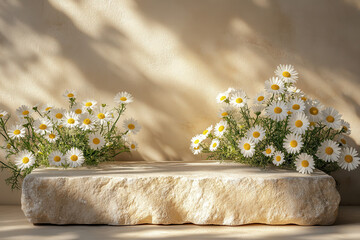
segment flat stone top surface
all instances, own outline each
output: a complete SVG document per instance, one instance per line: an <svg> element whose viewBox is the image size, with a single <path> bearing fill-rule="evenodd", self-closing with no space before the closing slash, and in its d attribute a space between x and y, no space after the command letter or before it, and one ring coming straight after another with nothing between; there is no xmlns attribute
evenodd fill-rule
<svg viewBox="0 0 360 240"><path fill-rule="evenodd" d="M184 176L197 178L212 177L235 177L239 178L243 177L260 178L287 178L291 177L298 178L303 178L322 177L326 178L331 177L323 172L318 170L316 170L310 175L298 173L296 170L283 169L272 166L266 167L266 168L254 167L230 161L221 161L201 160L203 161L181 162L146 162L142 161L134 162L119 161L115 162L105 162L96 167L86 167L62 169L63 168L39 168L32 172L33 177L65 177L69 176L74 177L78 176L81 177L85 176L134 177L138 178L147 177L170 176Z"/></svg>

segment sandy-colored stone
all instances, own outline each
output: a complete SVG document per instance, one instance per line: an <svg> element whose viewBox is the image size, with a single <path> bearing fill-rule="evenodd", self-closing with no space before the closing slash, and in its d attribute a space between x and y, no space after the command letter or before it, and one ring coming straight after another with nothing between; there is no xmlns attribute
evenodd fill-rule
<svg viewBox="0 0 360 240"><path fill-rule="evenodd" d="M88 169L84 168L67 170L51 169L41 169L35 171L24 179L22 193L22 209L31 223L74 224L94 224L127 225L148 223L157 224L179 224L184 223L230 225L238 225L254 223L276 224L323 225L333 224L337 216L340 197L335 187L335 182L333 178L319 171L311 175L303 175L293 171L272 168L268 169L255 168L235 163L227 162L220 163L209 161L196 162L136 163L122 163L118 165L104 165L97 168Z"/></svg>

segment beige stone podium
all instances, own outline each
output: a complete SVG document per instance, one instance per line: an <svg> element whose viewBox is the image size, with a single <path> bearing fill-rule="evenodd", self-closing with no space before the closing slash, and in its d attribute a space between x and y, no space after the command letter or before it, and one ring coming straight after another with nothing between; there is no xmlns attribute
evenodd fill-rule
<svg viewBox="0 0 360 240"><path fill-rule="evenodd" d="M155 163L135 162L127 162L107 163L95 168L82 168L65 170L52 168L38 169L26 177L23 182L22 195L22 210L30 222L36 224L48 223L53 224L96 224L119 225L152 224L184 224L182 223L225 225L239 225L256 223L269 224L330 225L336 220L340 198L333 178L320 171L316 171L311 175L303 175L295 171L276 168L263 169L226 161L221 163L216 161L200 161L196 162L159 162Z"/></svg>

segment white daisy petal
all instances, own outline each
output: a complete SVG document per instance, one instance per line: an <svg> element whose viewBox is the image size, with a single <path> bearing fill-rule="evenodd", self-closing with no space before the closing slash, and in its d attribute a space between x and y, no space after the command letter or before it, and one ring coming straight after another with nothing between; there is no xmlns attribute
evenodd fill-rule
<svg viewBox="0 0 360 240"><path fill-rule="evenodd" d="M15 125L9 128L8 133L9 137L13 139L19 139L25 137L25 128L21 125L17 124L19 125Z"/></svg>
<svg viewBox="0 0 360 240"><path fill-rule="evenodd" d="M300 152L301 149L303 145L302 137L300 135L296 134L288 134L285 139L283 145L283 146L286 150L288 153L293 154Z"/></svg>
<svg viewBox="0 0 360 240"><path fill-rule="evenodd" d="M277 77L273 77L271 78L265 82L265 87L266 91L270 94L279 94L284 93L285 89L284 87L284 83L278 78Z"/></svg>
<svg viewBox="0 0 360 240"><path fill-rule="evenodd" d="M340 154L341 148L340 150L339 144L331 140L325 140L318 149L316 156L320 159L321 159L327 162L334 162L338 160Z"/></svg>
<svg viewBox="0 0 360 240"><path fill-rule="evenodd" d="M329 107L326 107L322 112L322 120L324 124L330 128L337 129L339 129L341 126L341 116L338 112L338 111L333 108Z"/></svg>
<svg viewBox="0 0 360 240"><path fill-rule="evenodd" d="M50 155L49 153L48 160L50 165L53 166L61 166L62 164L66 164L65 157L60 151L56 150L57 151L53 151Z"/></svg>
<svg viewBox="0 0 360 240"><path fill-rule="evenodd" d="M254 126L248 130L247 135L247 137L254 141L255 145L256 144L262 140L264 139L265 135L265 129L262 127L258 125L256 125Z"/></svg>
<svg viewBox="0 0 360 240"><path fill-rule="evenodd" d="M213 139L210 145L209 150L212 151L216 151L218 148L220 144L220 140L218 139Z"/></svg>
<svg viewBox="0 0 360 240"><path fill-rule="evenodd" d="M226 121L221 121L215 125L214 133L216 137L220 137L219 138L223 136L227 129L227 127L228 125Z"/></svg>
<svg viewBox="0 0 360 240"><path fill-rule="evenodd" d="M130 143L129 147L131 151L137 151L138 147L138 144L137 143L133 141L133 142Z"/></svg>
<svg viewBox="0 0 360 240"><path fill-rule="evenodd" d="M64 126L69 128L73 128L79 125L79 116L74 112L66 112L64 115L63 124Z"/></svg>
<svg viewBox="0 0 360 240"><path fill-rule="evenodd" d="M294 98L296 99L292 99L288 104L288 108L291 113L303 112L305 109L305 103L302 99L298 98Z"/></svg>
<svg viewBox="0 0 360 240"><path fill-rule="evenodd" d="M274 72L276 76L277 76L282 80L287 83L294 83L296 82L298 78L298 74L297 72L292 65L284 65L280 64Z"/></svg>
<svg viewBox="0 0 360 240"><path fill-rule="evenodd" d="M19 118L22 119L20 118L30 117L32 112L33 112L32 108L31 110L30 107L23 105L17 109L16 112Z"/></svg>
<svg viewBox="0 0 360 240"><path fill-rule="evenodd" d="M69 166L75 168L73 167L78 167L82 165L84 163L85 159L81 150L73 147L66 153L65 157L66 161L69 165Z"/></svg>
<svg viewBox="0 0 360 240"><path fill-rule="evenodd" d="M203 134L199 134L195 136L191 139L191 142L192 146L197 146L206 138Z"/></svg>
<svg viewBox="0 0 360 240"><path fill-rule="evenodd" d="M272 145L268 145L268 147L267 145L264 152L263 150L263 154L268 157L269 157L273 155L274 155L275 149Z"/></svg>
<svg viewBox="0 0 360 240"><path fill-rule="evenodd" d="M89 141L89 145L91 149L97 150L102 148L105 144L105 140L103 136L99 133L93 133L89 135L88 139Z"/></svg>
<svg viewBox="0 0 360 240"><path fill-rule="evenodd" d="M253 140L245 137L241 139L238 145L238 146L241 151L241 152L244 156L245 157L252 157L254 155L255 151L255 144Z"/></svg>
<svg viewBox="0 0 360 240"><path fill-rule="evenodd" d="M313 157L306 153L302 153L298 155L295 162L296 168L296 170L303 174L308 174L312 173L315 168L314 163L314 161Z"/></svg>
<svg viewBox="0 0 360 240"><path fill-rule="evenodd" d="M309 122L307 116L302 112L299 112L292 114L290 118L289 119L289 123L290 131L297 134L304 134L305 132L308 128L310 123Z"/></svg>
<svg viewBox="0 0 360 240"><path fill-rule="evenodd" d="M137 121L132 118L124 120L123 125L126 131L128 131L128 133L131 133L136 134L140 131L141 127L138 123Z"/></svg>
<svg viewBox="0 0 360 240"><path fill-rule="evenodd" d="M270 117L272 120L279 121L285 120L288 115L288 109L285 103L280 101L281 102L277 102L273 103L266 108L266 115Z"/></svg>
<svg viewBox="0 0 360 240"><path fill-rule="evenodd" d="M348 171L356 169L359 165L360 163L360 159L357 152L354 148L350 147L346 147L342 149L340 156L338 160L338 163L341 168Z"/></svg>
<svg viewBox="0 0 360 240"><path fill-rule="evenodd" d="M87 130L93 130L95 127L96 120L94 116L92 115L86 114L84 114L80 117L79 122L79 126L82 130L86 131Z"/></svg>
<svg viewBox="0 0 360 240"><path fill-rule="evenodd" d="M224 93L219 93L216 98L217 102L220 103L224 103L229 97L229 92L222 92Z"/></svg>
<svg viewBox="0 0 360 240"><path fill-rule="evenodd" d="M231 94L230 100L230 104L234 106L235 107L240 108L245 106L247 102L247 98L246 93L242 90L237 90Z"/></svg>
<svg viewBox="0 0 360 240"><path fill-rule="evenodd" d="M63 95L64 97L69 98L76 98L77 94L76 91L72 90L66 90Z"/></svg>
<svg viewBox="0 0 360 240"><path fill-rule="evenodd" d="M120 104L128 104L132 102L133 102L133 98L131 94L127 92L120 92L116 94L114 98L114 102Z"/></svg>
<svg viewBox="0 0 360 240"><path fill-rule="evenodd" d="M34 120L33 127L36 133L43 135L49 133L51 133L53 128L53 125L50 120L43 118Z"/></svg>
<svg viewBox="0 0 360 240"><path fill-rule="evenodd" d="M284 155L285 154L280 151L277 151L273 153L273 161L272 161L274 165L278 166L282 164L285 160Z"/></svg>
<svg viewBox="0 0 360 240"><path fill-rule="evenodd" d="M16 156L15 163L17 167L21 170L23 170L27 168L29 168L35 164L35 162L36 158L35 158L34 154L26 150L22 150L24 151L20 151Z"/></svg>

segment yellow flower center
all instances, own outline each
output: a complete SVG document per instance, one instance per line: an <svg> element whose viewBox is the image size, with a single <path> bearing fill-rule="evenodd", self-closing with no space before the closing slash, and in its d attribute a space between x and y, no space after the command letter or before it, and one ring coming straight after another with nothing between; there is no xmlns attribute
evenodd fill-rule
<svg viewBox="0 0 360 240"><path fill-rule="evenodd" d="M326 117L327 122L333 123L335 121L334 117L329 115L329 116Z"/></svg>
<svg viewBox="0 0 360 240"><path fill-rule="evenodd" d="M293 113L290 111L288 111L287 114L291 115Z"/></svg>
<svg viewBox="0 0 360 240"><path fill-rule="evenodd" d="M50 111L48 110L52 109L52 107L48 107L44 110L46 111Z"/></svg>
<svg viewBox="0 0 360 240"><path fill-rule="evenodd" d="M272 91L273 90L279 90L280 87L278 86L280 85L274 84L271 86Z"/></svg>
<svg viewBox="0 0 360 240"><path fill-rule="evenodd" d="M281 156L276 156L276 161L279 161L277 162L281 161Z"/></svg>
<svg viewBox="0 0 360 240"><path fill-rule="evenodd" d="M200 146L196 146L198 147L194 147L194 150L199 150Z"/></svg>
<svg viewBox="0 0 360 240"><path fill-rule="evenodd" d="M58 119L60 119L64 116L63 115L62 113L58 113L54 116Z"/></svg>
<svg viewBox="0 0 360 240"><path fill-rule="evenodd" d="M301 97L301 98L304 102L308 99L306 97Z"/></svg>
<svg viewBox="0 0 360 240"><path fill-rule="evenodd" d="M131 149L135 149L136 148L135 144L131 144ZM199 147L195 148L193 149L199 149Z"/></svg>
<svg viewBox="0 0 360 240"><path fill-rule="evenodd" d="M13 133L16 135L18 135L22 132L21 131L17 129L16 131L15 129Z"/></svg>
<svg viewBox="0 0 360 240"><path fill-rule="evenodd" d="M275 107L274 109L274 113L279 114L282 112L282 108L278 107Z"/></svg>
<svg viewBox="0 0 360 240"><path fill-rule="evenodd" d="M310 122L310 126L315 126L316 123L314 122Z"/></svg>
<svg viewBox="0 0 360 240"><path fill-rule="evenodd" d="M0 114L0 118L1 118L5 115L2 114Z"/></svg>
<svg viewBox="0 0 360 240"><path fill-rule="evenodd" d="M63 125L59 125L59 127L58 125L59 129L63 128Z"/></svg>
<svg viewBox="0 0 360 240"><path fill-rule="evenodd" d="M29 162L29 158L28 157L24 157L22 160L23 163L26 164Z"/></svg>
<svg viewBox="0 0 360 240"><path fill-rule="evenodd" d="M78 156L77 155L73 155L69 158L73 161L77 161L78 160Z"/></svg>
<svg viewBox="0 0 360 240"><path fill-rule="evenodd" d="M327 155L332 155L333 153L334 152L332 147L326 147L325 152Z"/></svg>
<svg viewBox="0 0 360 240"><path fill-rule="evenodd" d="M40 124L39 129L43 130L47 129L47 125L45 124Z"/></svg>
<svg viewBox="0 0 360 240"><path fill-rule="evenodd" d="M212 146L214 149L217 145L216 141L215 144L214 142Z"/></svg>
<svg viewBox="0 0 360 240"><path fill-rule="evenodd" d="M30 111L26 110L21 113L24 115L28 115L30 113L28 112Z"/></svg>
<svg viewBox="0 0 360 240"><path fill-rule="evenodd" d="M223 131L225 127L224 126L220 126L218 129L219 132L222 132Z"/></svg>
<svg viewBox="0 0 360 240"><path fill-rule="evenodd" d="M220 114L224 117L229 115L228 114L227 112L226 112L224 112Z"/></svg>
<svg viewBox="0 0 360 240"><path fill-rule="evenodd" d="M120 100L123 101L127 101L127 98L125 97L121 97Z"/></svg>
<svg viewBox="0 0 360 240"><path fill-rule="evenodd" d="M202 134L205 135L208 133L208 130L204 130Z"/></svg>
<svg viewBox="0 0 360 240"><path fill-rule="evenodd" d="M77 114L81 114L82 112L82 110L80 109L76 109L75 112Z"/></svg>
<svg viewBox="0 0 360 240"><path fill-rule="evenodd" d="M237 98L236 101L236 103L242 103L243 101L243 99L241 98Z"/></svg>
<svg viewBox="0 0 360 240"><path fill-rule="evenodd" d="M61 161L61 157L59 156L54 156L53 160L56 162L60 162Z"/></svg>
<svg viewBox="0 0 360 240"><path fill-rule="evenodd" d="M348 142L346 140L342 138L341 140L340 140L342 144L346 144Z"/></svg>
<svg viewBox="0 0 360 240"><path fill-rule="evenodd" d="M100 113L96 116L100 119L104 119L105 118L105 114L101 113Z"/></svg>
<svg viewBox="0 0 360 240"><path fill-rule="evenodd" d="M290 143L290 146L294 148L298 146L298 144L296 140L292 140Z"/></svg>
<svg viewBox="0 0 360 240"><path fill-rule="evenodd" d="M303 122L301 120L297 120L296 122L295 120L295 125L298 129L299 128L303 126Z"/></svg>
<svg viewBox="0 0 360 240"><path fill-rule="evenodd" d="M66 121L70 124L74 124L75 122L76 121L72 118L70 118Z"/></svg>
<svg viewBox="0 0 360 240"><path fill-rule="evenodd" d="M219 99L222 101L224 101L226 98L226 96L223 96Z"/></svg>
<svg viewBox="0 0 360 240"><path fill-rule="evenodd" d="M200 141L201 140L197 139L194 141L194 144L198 144Z"/></svg>
<svg viewBox="0 0 360 240"><path fill-rule="evenodd" d="M70 98L74 97L74 94L73 93L69 93L67 96Z"/></svg>
<svg viewBox="0 0 360 240"><path fill-rule="evenodd" d="M249 143L245 143L243 147L244 147L245 150L250 150L251 147Z"/></svg>
<svg viewBox="0 0 360 240"><path fill-rule="evenodd" d="M303 160L301 163L302 167L306 168L307 167L309 166L309 162L307 160Z"/></svg>
<svg viewBox="0 0 360 240"><path fill-rule="evenodd" d="M266 150L266 154L271 154L271 152L272 152L270 148L269 148L267 149Z"/></svg>
<svg viewBox="0 0 360 240"><path fill-rule="evenodd" d="M287 78L291 77L291 75L288 71L284 71L282 74L283 76Z"/></svg>
<svg viewBox="0 0 360 240"><path fill-rule="evenodd" d="M98 138L94 138L93 141L94 145L95 143L96 145L100 143L100 139Z"/></svg>
<svg viewBox="0 0 360 240"><path fill-rule="evenodd" d="M311 115L318 115L319 110L315 107L311 107L309 111Z"/></svg>
<svg viewBox="0 0 360 240"><path fill-rule="evenodd" d="M92 102L88 102L84 105L87 107L91 107L93 105Z"/></svg>
<svg viewBox="0 0 360 240"><path fill-rule="evenodd" d="M264 100L264 96L260 96L256 99L260 102Z"/></svg>
<svg viewBox="0 0 360 240"><path fill-rule="evenodd" d="M83 120L83 123L86 125L88 125L92 123L90 119L88 118L87 118Z"/></svg>
<svg viewBox="0 0 360 240"><path fill-rule="evenodd" d="M353 157L350 155L346 155L344 159L347 163L351 163L353 161Z"/></svg>
<svg viewBox="0 0 360 240"><path fill-rule="evenodd" d="M55 134L51 133L50 135L49 133L49 138L52 139L53 139L57 136Z"/></svg>
<svg viewBox="0 0 360 240"><path fill-rule="evenodd" d="M135 129L135 125L133 124L128 124L128 128L131 130Z"/></svg>
<svg viewBox="0 0 360 240"><path fill-rule="evenodd" d="M11 148L11 144L7 144L6 148L9 149Z"/></svg>
<svg viewBox="0 0 360 240"><path fill-rule="evenodd" d="M349 129L345 126L343 126L344 131L347 132L348 130Z"/></svg>
<svg viewBox="0 0 360 240"><path fill-rule="evenodd" d="M253 136L254 138L258 138L260 135L260 133L256 131L254 133L253 131Z"/></svg>
<svg viewBox="0 0 360 240"><path fill-rule="evenodd" d="M298 104L294 104L292 107L293 110L299 110L300 109L300 105Z"/></svg>

